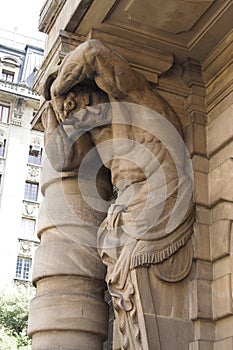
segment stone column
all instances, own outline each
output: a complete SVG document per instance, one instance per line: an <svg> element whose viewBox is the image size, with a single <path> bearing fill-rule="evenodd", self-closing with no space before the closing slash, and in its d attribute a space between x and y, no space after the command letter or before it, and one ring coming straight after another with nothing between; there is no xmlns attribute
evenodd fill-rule
<svg viewBox="0 0 233 350"><path fill-rule="evenodd" d="M104 281L105 275L105 267L99 257L96 247L96 233L99 225L105 217L105 213L94 209L98 200L93 194L93 180L88 173L85 179L77 179L78 172L56 173L51 167L48 161L45 161L43 172L44 177L42 187L44 199L40 209L39 226L39 236L41 240L41 244L36 252L33 276L33 282L37 289L36 297L31 301L29 323L29 335L32 339L32 350L77 349L81 350L102 349L102 343L107 338L108 318L108 307L104 300L104 293L106 286ZM105 200L111 192L109 184L108 174L103 170L98 173L96 184L97 190ZM87 201L82 197L85 193Z"/></svg>

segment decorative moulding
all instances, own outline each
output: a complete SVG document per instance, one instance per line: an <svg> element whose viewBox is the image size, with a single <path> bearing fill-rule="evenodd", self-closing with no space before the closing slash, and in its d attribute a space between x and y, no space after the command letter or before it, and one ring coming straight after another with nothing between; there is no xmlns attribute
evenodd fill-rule
<svg viewBox="0 0 233 350"><path fill-rule="evenodd" d="M153 82L157 82L158 76L162 75L168 71L172 67L174 63L174 58L173 54L163 51L152 46L147 45L121 37L101 31L96 29L92 29L88 34L87 39L97 39L101 41L113 49L124 57L132 66L136 70L140 71L149 81Z"/></svg>

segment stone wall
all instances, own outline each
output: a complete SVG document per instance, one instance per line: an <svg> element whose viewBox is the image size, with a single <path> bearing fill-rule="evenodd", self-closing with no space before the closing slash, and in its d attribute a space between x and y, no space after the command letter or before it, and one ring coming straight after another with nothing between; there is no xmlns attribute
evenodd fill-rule
<svg viewBox="0 0 233 350"><path fill-rule="evenodd" d="M209 55L203 63L203 74L206 90L206 100L207 119L206 132L207 144L206 146L208 162L208 199L205 205L206 216L206 221L208 228L207 233L209 237L210 244L209 248L213 279L211 284L212 306L212 317L215 324L215 350L230 350L233 346L233 333L232 329L233 321L232 294L232 230L233 208L233 188L232 184L233 164L232 156L233 154L233 67L232 63L233 37L233 32L230 32L224 39Z"/></svg>

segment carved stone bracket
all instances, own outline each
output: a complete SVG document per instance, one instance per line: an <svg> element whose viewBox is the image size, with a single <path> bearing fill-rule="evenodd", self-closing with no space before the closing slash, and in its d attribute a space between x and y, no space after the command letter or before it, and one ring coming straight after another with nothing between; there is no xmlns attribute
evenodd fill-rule
<svg viewBox="0 0 233 350"><path fill-rule="evenodd" d="M18 254L22 256L28 257L32 257L33 253L33 243L28 241L20 240L19 241L19 249Z"/></svg>
<svg viewBox="0 0 233 350"><path fill-rule="evenodd" d="M38 205L37 203L33 203L25 201L23 201L23 205L22 214L25 216L33 218L37 217L38 209Z"/></svg>
<svg viewBox="0 0 233 350"><path fill-rule="evenodd" d="M27 172L26 179L33 182L39 182L40 178L40 168L37 166L27 165Z"/></svg>
<svg viewBox="0 0 233 350"><path fill-rule="evenodd" d="M18 126L22 126L22 118L25 106L26 101L22 98L17 98L15 101L13 110L13 114L11 120L11 124Z"/></svg>

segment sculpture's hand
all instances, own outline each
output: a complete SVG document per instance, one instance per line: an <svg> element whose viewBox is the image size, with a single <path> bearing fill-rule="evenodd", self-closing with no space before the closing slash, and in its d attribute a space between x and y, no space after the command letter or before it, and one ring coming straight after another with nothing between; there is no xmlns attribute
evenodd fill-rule
<svg viewBox="0 0 233 350"><path fill-rule="evenodd" d="M46 153L52 165L55 170L60 172L64 171L71 171L78 168L81 162L85 156L93 146L93 144L90 135L88 134L79 135L72 132L69 137L66 132L63 125L58 123L55 113L51 104L49 104L46 112L45 129L44 135L45 141L45 145ZM71 129L73 131L72 126Z"/></svg>
<svg viewBox="0 0 233 350"><path fill-rule="evenodd" d="M62 125L58 123L56 116L51 104L49 104L46 113L46 117L45 126L46 124L44 135L46 152L51 164L56 171L66 171L75 169L78 166L77 161L75 158L75 153L74 146L65 131Z"/></svg>

